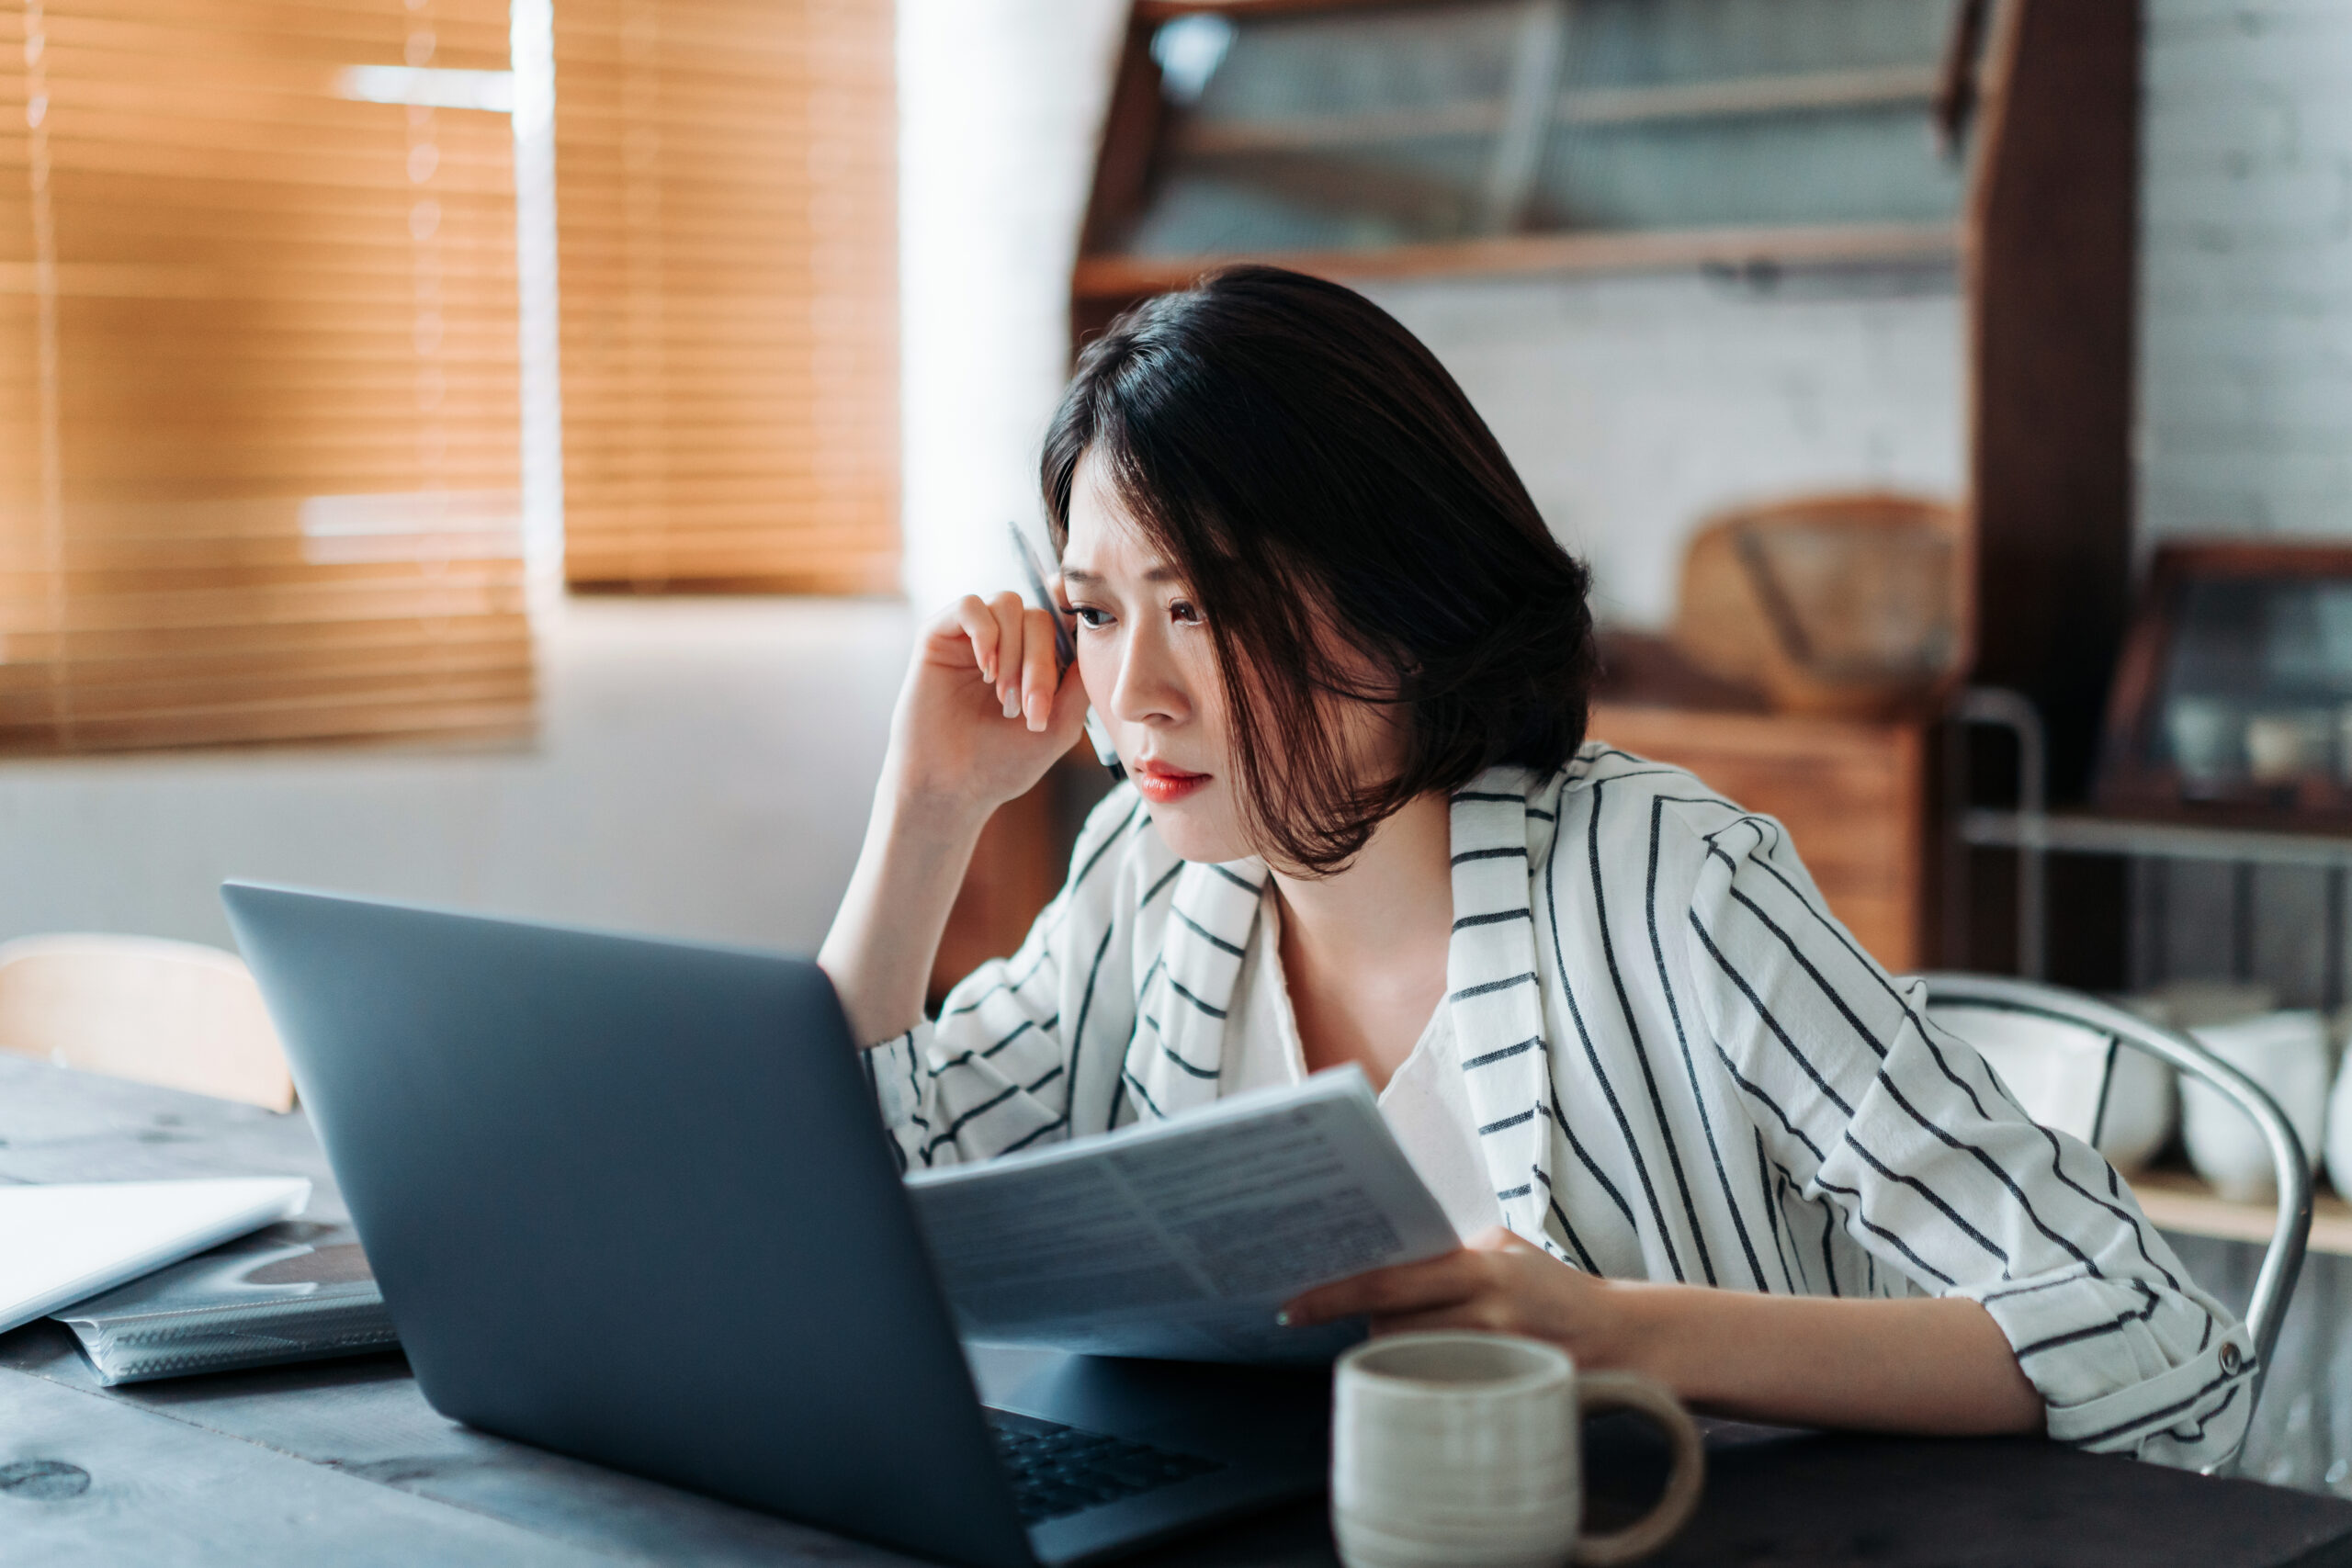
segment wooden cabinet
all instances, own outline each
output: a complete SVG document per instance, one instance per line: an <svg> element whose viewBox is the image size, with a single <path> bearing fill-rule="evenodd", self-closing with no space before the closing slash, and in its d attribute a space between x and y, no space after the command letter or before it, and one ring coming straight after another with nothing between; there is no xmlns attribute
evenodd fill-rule
<svg viewBox="0 0 2352 1568"><path fill-rule="evenodd" d="M1929 965L1929 764L1932 727L1923 722L1867 722L1601 703L1594 706L1589 733L1631 752L1689 769L1712 788L1749 809L1771 816L1782 822L1832 911L1865 948L1889 969L1903 973Z"/></svg>
<svg viewBox="0 0 2352 1568"><path fill-rule="evenodd" d="M1140 0L1120 75L1076 282L1080 302L1107 303L1184 284L1204 260L1250 254L1330 275L1382 276L1828 261L1905 261L1958 255L1986 9L1980 0L1428 0L1353 5L1319 0Z"/></svg>

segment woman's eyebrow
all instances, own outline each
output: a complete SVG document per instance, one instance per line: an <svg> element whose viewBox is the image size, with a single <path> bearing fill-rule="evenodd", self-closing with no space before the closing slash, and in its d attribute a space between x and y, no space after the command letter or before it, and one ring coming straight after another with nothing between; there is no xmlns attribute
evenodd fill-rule
<svg viewBox="0 0 2352 1568"><path fill-rule="evenodd" d="M1062 569L1059 575L1065 582L1101 586L1107 583L1107 580L1102 575L1081 568L1066 567ZM1174 568L1164 564L1152 567L1142 573L1142 580L1148 582L1170 582L1181 581L1181 573Z"/></svg>

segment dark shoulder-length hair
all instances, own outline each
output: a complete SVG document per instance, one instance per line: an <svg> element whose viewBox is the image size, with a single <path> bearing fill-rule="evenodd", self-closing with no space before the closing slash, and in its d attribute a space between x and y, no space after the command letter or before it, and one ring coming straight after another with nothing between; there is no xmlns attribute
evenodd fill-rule
<svg viewBox="0 0 2352 1568"><path fill-rule="evenodd" d="M1278 864L1320 875L1344 868L1386 816L1425 792L1458 789L1489 766L1510 763L1548 773L1568 761L1582 741L1596 660L1586 569L1557 543L1489 430L1440 362L1397 321L1357 292L1273 266L1237 266L1135 307L1085 349L1045 443L1040 478L1055 546L1066 546L1075 472L1091 452L1148 542L1182 573L1197 599L1219 655L1246 831ZM1403 761L1389 778L1354 777L1328 717L1332 702L1393 705L1404 728Z"/></svg>

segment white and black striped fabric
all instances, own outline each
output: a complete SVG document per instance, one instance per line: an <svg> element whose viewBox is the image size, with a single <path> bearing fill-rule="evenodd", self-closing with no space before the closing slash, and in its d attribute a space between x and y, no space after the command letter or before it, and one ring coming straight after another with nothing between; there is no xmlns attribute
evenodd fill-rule
<svg viewBox="0 0 2352 1568"><path fill-rule="evenodd" d="M2052 1438L2188 1466L2224 1457L2243 1436L2254 1369L2249 1337L2225 1308L2194 1284L2113 1171L2091 1148L2030 1122L1973 1051L1927 1020L1918 988L1890 978L1830 916L1779 824L1722 799L1690 775L1593 742L1553 776L1495 769L1453 796L1449 1006L1481 1148L1510 1229L1590 1273L1762 1292L1845 1296L1967 1295L1986 1305L2047 1402ZM939 1019L867 1054L879 1105L908 1164L970 1160L1186 1111L1217 1097L1238 973L1268 880L1262 863L1186 863L1164 846L1133 788L1122 786L1088 820L1066 886L1012 959L988 964L954 990Z"/></svg>

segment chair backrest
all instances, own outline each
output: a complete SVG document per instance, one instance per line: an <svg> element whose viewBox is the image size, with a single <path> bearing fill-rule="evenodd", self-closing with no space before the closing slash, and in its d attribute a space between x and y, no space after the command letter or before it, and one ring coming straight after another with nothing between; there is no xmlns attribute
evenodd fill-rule
<svg viewBox="0 0 2352 1568"><path fill-rule="evenodd" d="M236 954L198 944L153 938L78 933L28 937L0 944L0 1048L77 1069L252 1103L280 1111L290 1109L295 1093L287 1063L257 987Z"/></svg>
<svg viewBox="0 0 2352 1568"><path fill-rule="evenodd" d="M2278 1213L2248 1305L2247 1324L2255 1343L2256 1400L2303 1260L2312 1213L2310 1165L2297 1134L2272 1098L2250 1078L2191 1037L2154 1024L2093 997L2037 982L1979 975L1941 973L1923 975L1930 1014L1973 1044L1980 1029L1991 1039L2024 1021L2057 1026L2109 1042L2109 1062L2118 1048L2142 1053L2210 1086L2252 1119L2270 1152L2276 1178ZM2059 1091L2077 1107L2084 1097L2078 1071L2056 1075L2072 1082ZM2108 1092L2104 1072L2089 1123L2095 1137ZM2004 1082L2017 1091L2016 1080L1996 1061ZM2020 1092L2020 1103L2040 1119L2032 1100ZM2085 1135L2061 1120L2046 1123Z"/></svg>

